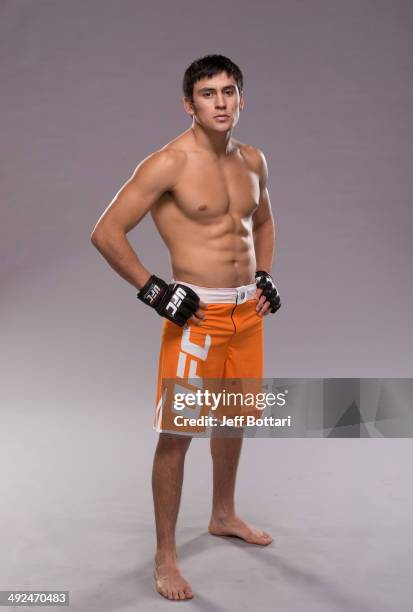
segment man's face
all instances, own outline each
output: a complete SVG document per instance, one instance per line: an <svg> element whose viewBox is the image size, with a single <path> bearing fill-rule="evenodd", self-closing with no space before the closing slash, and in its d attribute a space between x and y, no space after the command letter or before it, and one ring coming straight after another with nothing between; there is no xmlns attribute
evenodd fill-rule
<svg viewBox="0 0 413 612"><path fill-rule="evenodd" d="M185 110L199 123L206 128L220 132L226 132L232 128L237 124L239 117L239 113L243 106L243 96L239 93L236 81L232 75L222 72L210 78L206 77L196 82L193 88L193 101L192 105L188 99L184 99Z"/></svg>

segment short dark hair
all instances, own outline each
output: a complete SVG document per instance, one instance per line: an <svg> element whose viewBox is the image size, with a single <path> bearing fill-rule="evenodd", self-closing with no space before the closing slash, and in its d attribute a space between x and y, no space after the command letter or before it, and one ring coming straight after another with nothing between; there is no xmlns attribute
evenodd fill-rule
<svg viewBox="0 0 413 612"><path fill-rule="evenodd" d="M202 57L192 62L185 72L182 85L184 96L193 101L193 89L195 82L206 77L211 77L224 71L236 80L239 92L242 93L243 89L243 75L239 67L227 57L217 54L211 54Z"/></svg>

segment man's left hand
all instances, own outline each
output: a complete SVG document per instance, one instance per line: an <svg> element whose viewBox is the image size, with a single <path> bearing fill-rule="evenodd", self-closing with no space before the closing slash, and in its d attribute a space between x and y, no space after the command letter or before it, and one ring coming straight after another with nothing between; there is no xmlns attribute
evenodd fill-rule
<svg viewBox="0 0 413 612"><path fill-rule="evenodd" d="M257 304L256 308L258 316L265 316L270 313L275 313L281 306L281 302L278 291L270 274L264 271L257 271L255 274L255 280L257 288L256 294Z"/></svg>

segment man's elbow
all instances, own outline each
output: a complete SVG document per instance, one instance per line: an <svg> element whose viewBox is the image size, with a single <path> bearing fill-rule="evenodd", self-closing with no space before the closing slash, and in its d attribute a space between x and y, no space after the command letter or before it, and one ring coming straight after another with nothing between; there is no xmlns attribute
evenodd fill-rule
<svg viewBox="0 0 413 612"><path fill-rule="evenodd" d="M126 232L123 228L115 227L111 225L106 224L102 225L98 223L91 233L90 238L91 242L94 246L100 250L104 249L107 245L123 240L126 236Z"/></svg>
<svg viewBox="0 0 413 612"><path fill-rule="evenodd" d="M92 244L96 247L100 244L102 239L101 232L99 231L95 228L92 232L90 236L90 240Z"/></svg>
<svg viewBox="0 0 413 612"><path fill-rule="evenodd" d="M91 233L90 238L91 243L97 248L102 247L107 241L109 236L109 232L105 228L98 224L97 224Z"/></svg>

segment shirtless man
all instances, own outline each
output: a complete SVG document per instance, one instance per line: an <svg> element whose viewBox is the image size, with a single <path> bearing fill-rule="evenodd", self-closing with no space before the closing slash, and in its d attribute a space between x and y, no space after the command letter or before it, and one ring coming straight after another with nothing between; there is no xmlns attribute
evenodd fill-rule
<svg viewBox="0 0 413 612"><path fill-rule="evenodd" d="M195 61L186 69L183 85L185 111L193 118L191 127L141 162L102 215L92 232L91 241L114 269L138 290L138 297L164 317L158 380L157 410L154 425L159 437L154 459L152 481L157 539L154 571L158 593L171 600L190 599L195 595L178 568L175 540L175 530L181 496L185 455L191 440L190 436L169 434L163 431L160 385L163 377L180 375L176 372L179 350L192 332L191 345L204 352L196 363L197 375L262 378L263 317L280 308L280 298L270 275L274 256L274 223L267 188L267 167L262 151L233 139L232 133L244 105L242 72L232 61L222 55L210 55ZM212 510L208 531L214 535L234 535L252 544L267 545L273 541L269 534L246 523L235 513L234 502L235 479L242 443L241 436L228 438L211 436L211 452L213 463L213 489ZM139 223L148 211L169 251L174 282L168 284L144 267L125 235ZM215 332L222 325L223 332L218 343Z"/></svg>

